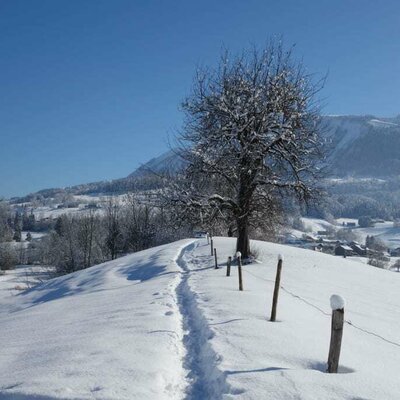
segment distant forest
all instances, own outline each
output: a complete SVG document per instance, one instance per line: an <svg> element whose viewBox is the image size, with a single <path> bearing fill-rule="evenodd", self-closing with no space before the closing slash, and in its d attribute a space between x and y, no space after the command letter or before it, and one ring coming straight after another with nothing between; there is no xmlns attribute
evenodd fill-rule
<svg viewBox="0 0 400 400"><path fill-rule="evenodd" d="M332 217L337 218L341 217L356 218L367 216L389 220L400 218L400 177L395 177L386 180L374 179L339 181L329 182L326 187L328 195L324 199L321 204L308 211L309 216L316 216L326 218Z"/></svg>

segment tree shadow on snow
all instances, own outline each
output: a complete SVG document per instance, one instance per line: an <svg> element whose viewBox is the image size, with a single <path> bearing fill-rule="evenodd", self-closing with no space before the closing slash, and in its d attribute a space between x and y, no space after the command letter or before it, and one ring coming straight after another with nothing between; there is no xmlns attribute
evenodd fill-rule
<svg viewBox="0 0 400 400"><path fill-rule="evenodd" d="M124 275L126 275L126 279L130 281L137 281L144 282L159 276L174 274L179 273L176 271L170 271L166 272L167 265L163 264L159 261L159 251L146 260L147 261L137 263L133 265L128 265L121 268L118 270Z"/></svg>
<svg viewBox="0 0 400 400"><path fill-rule="evenodd" d="M33 292L38 294L36 298L32 299L31 304L27 309L36 305L78 294L84 292L95 292L109 290L105 288L101 289L104 282L104 274L101 273L110 271L110 269L105 267L104 269L87 270L83 270L87 276L82 276L81 280L77 278L76 272L53 280L51 280L20 293L19 296L25 296ZM133 263L128 262L124 265L112 269L130 281L139 281L141 283L159 276L180 273L176 271L166 271L167 265L159 261L161 252L157 252L143 262ZM78 283L71 282L74 278Z"/></svg>
<svg viewBox="0 0 400 400"><path fill-rule="evenodd" d="M226 321L213 323L209 323L210 326L220 325L227 324L232 322L243 321L247 319L240 318L236 318L234 319L228 320Z"/></svg>
<svg viewBox="0 0 400 400"><path fill-rule="evenodd" d="M353 397L350 399L348 400L372 400L374 399L370 399L362 397Z"/></svg>
<svg viewBox="0 0 400 400"><path fill-rule="evenodd" d="M225 371L225 375L230 375L250 373L263 372L268 372L279 371L290 370L290 368L280 367L268 367L264 368L244 370L239 370L235 371L229 370ZM319 371L325 373L327 368L327 363L317 362L309 365L309 369ZM352 373L356 370L343 366L339 366L338 374L343 374ZM356 398L352 400L357 400ZM358 399L361 400L363 399Z"/></svg>
<svg viewBox="0 0 400 400"><path fill-rule="evenodd" d="M178 273L174 271L165 272L166 266L157 266L151 263L147 264L141 265L136 269L128 272L127 275L127 280L134 281L138 281L143 282L154 278L160 276Z"/></svg>
<svg viewBox="0 0 400 400"><path fill-rule="evenodd" d="M55 397L48 396L42 395L36 395L20 393L7 393L0 389L0 400L67 400L67 398Z"/></svg>
<svg viewBox="0 0 400 400"><path fill-rule="evenodd" d="M226 370L225 373L227 375L243 374L247 373L266 372L280 371L284 370L288 370L288 368L278 367L268 367L266 368L255 369L243 370L238 370L234 371L230 370Z"/></svg>
<svg viewBox="0 0 400 400"><path fill-rule="evenodd" d="M60 279L52 280L39 285L25 291L18 295L23 297L28 295L31 293L38 293L45 292L45 293L32 300L32 304L29 308L35 305L46 302L54 300L77 293L83 290L77 286L73 287L69 285L69 281L73 278L72 274L71 276L67 276Z"/></svg>

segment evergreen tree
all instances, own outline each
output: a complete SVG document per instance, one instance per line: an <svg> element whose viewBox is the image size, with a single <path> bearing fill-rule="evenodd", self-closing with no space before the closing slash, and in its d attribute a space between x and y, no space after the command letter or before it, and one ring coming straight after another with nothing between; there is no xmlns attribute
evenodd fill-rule
<svg viewBox="0 0 400 400"><path fill-rule="evenodd" d="M21 242L22 238L21 228L17 227L14 232L13 239L14 240L17 242Z"/></svg>

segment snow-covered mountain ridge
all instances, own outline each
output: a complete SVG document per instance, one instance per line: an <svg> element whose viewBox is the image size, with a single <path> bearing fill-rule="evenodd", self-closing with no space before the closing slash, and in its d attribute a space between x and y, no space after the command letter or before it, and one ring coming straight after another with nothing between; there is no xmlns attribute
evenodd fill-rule
<svg viewBox="0 0 400 400"><path fill-rule="evenodd" d="M322 126L325 134L331 141L331 153L328 160L332 174L336 176L384 177L390 175L400 173L400 118L380 118L369 116L336 115L336 116L322 116ZM161 172L165 170L175 172L181 165L176 154L171 150L147 162L129 176L142 176L150 171Z"/></svg>
<svg viewBox="0 0 400 400"><path fill-rule="evenodd" d="M322 399L398 399L400 382L397 378L397 369L400 359L400 309L397 304L400 275L341 258L301 249L263 242L252 243L259 255L259 263L243 266L244 292L238 292L237 268L233 265L231 276L226 278L224 262L234 251L234 239L214 238L221 268L215 269L206 240L186 240L143 251L47 282L17 296L3 296L0 305L0 333L5 344L1 353L0 374L0 399L47 399L119 399ZM346 300L345 323L339 375L325 374L330 332L330 314L329 299L332 294L339 294ZM284 256L277 322L268 322L278 253Z"/></svg>
<svg viewBox="0 0 400 400"><path fill-rule="evenodd" d="M364 177L385 178L400 175L400 117L390 118L380 118L372 116L331 115L323 117L323 131L331 143L328 161L328 171L332 177L340 178L347 177L366 178ZM35 196L52 197L61 193L81 194L116 193L123 193L157 187L157 175L166 171L174 173L182 167L183 163L174 150L169 150L149 160L126 177L109 181L89 183L61 189L45 189L15 201L28 201Z"/></svg>
<svg viewBox="0 0 400 400"><path fill-rule="evenodd" d="M332 144L332 150L329 160L331 172L333 176L344 177L370 177L383 178L395 176L400 173L400 122L399 117L393 118L379 118L372 116L325 116L324 121L328 137L330 137Z"/></svg>
<svg viewBox="0 0 400 400"><path fill-rule="evenodd" d="M148 174L169 172L174 173L182 167L183 163L179 157L174 150L170 150L157 157L153 158L149 161L140 167L128 176L128 178L134 178L143 176Z"/></svg>

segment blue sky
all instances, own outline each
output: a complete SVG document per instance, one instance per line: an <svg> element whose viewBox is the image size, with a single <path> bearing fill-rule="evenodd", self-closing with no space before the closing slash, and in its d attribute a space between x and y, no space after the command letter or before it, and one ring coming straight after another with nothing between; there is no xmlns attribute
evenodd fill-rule
<svg viewBox="0 0 400 400"><path fill-rule="evenodd" d="M295 55L303 59L309 71L321 76L328 73L328 80L322 93L326 104L324 112L328 114L374 114L378 116L400 115L400 2L387 0L380 2L364 0L309 1L243 0L210 1L94 0L0 0L0 196L21 195L44 188L57 187L126 176L142 163L166 150L169 138L180 126L182 117L177 106L189 91L196 64L211 65L217 61L222 45L237 52L253 43L261 45L274 35L282 36L288 45L295 44Z"/></svg>

